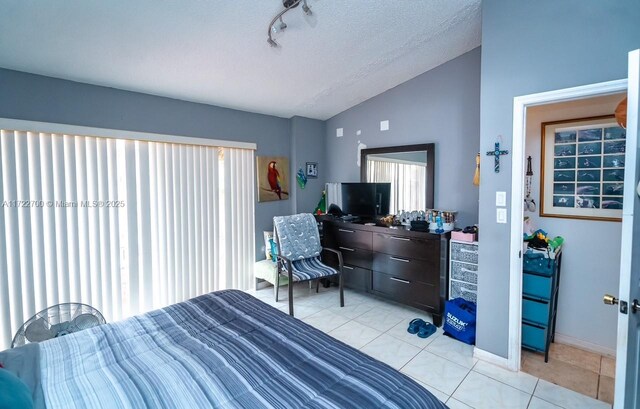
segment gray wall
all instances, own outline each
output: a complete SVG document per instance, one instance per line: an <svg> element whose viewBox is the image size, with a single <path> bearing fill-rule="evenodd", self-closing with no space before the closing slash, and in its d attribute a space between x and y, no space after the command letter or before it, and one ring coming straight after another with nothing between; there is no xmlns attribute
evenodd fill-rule
<svg viewBox="0 0 640 409"><path fill-rule="evenodd" d="M480 48L469 52L335 116L327 121L326 133L327 137L327 182L349 182L360 181L360 170L356 165L358 140L369 148L413 144L436 143L435 194L435 208L458 211L458 226L477 223L478 207L478 188L472 185L476 154L479 148ZM380 132L380 120L390 120L389 131ZM336 138L336 128L344 128L344 137ZM361 135L355 135L361 129Z"/></svg>
<svg viewBox="0 0 640 409"><path fill-rule="evenodd" d="M292 185L296 187L291 189L293 193L292 199L293 213L306 213L313 212L321 198L322 193L326 181L327 169L322 165L325 165L325 121L318 120L295 116L291 120L291 146L292 152L291 163ZM309 178L304 189L300 188L297 182L296 175L300 167L306 175L306 162L318 162L318 178Z"/></svg>
<svg viewBox="0 0 640 409"><path fill-rule="evenodd" d="M617 294L619 290L619 277L621 234L621 223L559 218L540 217L538 213L526 212L536 228L542 228L552 236L561 235L567 240L563 251L562 270L558 305L556 334L561 342L585 346L592 349L615 354L617 326L617 310L603 304L602 297L603 293ZM528 109L525 153L532 156L532 197L540 204L541 123L546 122L611 114L623 96L619 95L601 97L539 106ZM593 331L593 322L598 322L598 331Z"/></svg>
<svg viewBox="0 0 640 409"><path fill-rule="evenodd" d="M483 0L483 13L481 115L481 151L491 150L498 135L503 135L507 150L511 147L513 99L516 96L617 79L626 78L628 51L640 47L640 8L637 0L567 0L560 2L549 0L530 2L506 0ZM480 240L477 347L504 357L508 355L509 239L509 224L496 224L495 219L495 191L507 191L509 201L511 197L511 155L502 156L500 174L494 174L491 160L483 160L481 166L480 205Z"/></svg>
<svg viewBox="0 0 640 409"><path fill-rule="evenodd" d="M248 142L254 142L258 146L257 155L278 156L291 156L290 123L287 119L206 105L63 80L8 70L0 68L0 117L115 129ZM272 229L272 216L290 214L292 205L290 200L256 203L256 258L264 258L262 230Z"/></svg>

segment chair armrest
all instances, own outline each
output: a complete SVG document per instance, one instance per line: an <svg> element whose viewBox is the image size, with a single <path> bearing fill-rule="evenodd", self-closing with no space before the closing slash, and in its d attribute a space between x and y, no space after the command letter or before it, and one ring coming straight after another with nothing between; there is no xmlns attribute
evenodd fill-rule
<svg viewBox="0 0 640 409"><path fill-rule="evenodd" d="M337 254L339 263L340 272L342 272L343 264L343 260L341 251L334 249L326 247L323 247L322 250L325 251L325 250Z"/></svg>
<svg viewBox="0 0 640 409"><path fill-rule="evenodd" d="M277 256L276 254L277 260L277 274L280 274L280 266L286 268L289 279L292 279L292 263L290 259L286 257L279 254Z"/></svg>

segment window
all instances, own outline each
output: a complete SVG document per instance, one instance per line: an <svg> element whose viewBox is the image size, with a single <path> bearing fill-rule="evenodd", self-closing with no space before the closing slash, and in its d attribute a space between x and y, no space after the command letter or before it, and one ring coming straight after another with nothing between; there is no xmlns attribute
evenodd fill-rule
<svg viewBox="0 0 640 409"><path fill-rule="evenodd" d="M251 284L251 269L254 259L254 151L250 149L167 142L2 130L0 136L0 194L2 198L0 213L0 348L9 346L13 335L26 319L49 306L64 302L84 302L97 308L111 321L154 309L212 291L227 288L248 288Z"/></svg>

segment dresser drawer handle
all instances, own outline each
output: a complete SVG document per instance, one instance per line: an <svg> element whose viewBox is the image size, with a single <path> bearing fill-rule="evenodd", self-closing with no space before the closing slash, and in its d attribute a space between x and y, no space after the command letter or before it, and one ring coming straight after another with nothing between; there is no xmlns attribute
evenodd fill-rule
<svg viewBox="0 0 640 409"><path fill-rule="evenodd" d="M355 270L353 269L355 268L347 265L343 265L343 269L344 268L351 270Z"/></svg>
<svg viewBox="0 0 640 409"><path fill-rule="evenodd" d="M355 250L355 249L344 247L339 247L339 249L351 252L354 252Z"/></svg>
<svg viewBox="0 0 640 409"><path fill-rule="evenodd" d="M390 258L391 260L403 262L408 263L410 262L410 260L401 258L399 258L391 256Z"/></svg>
<svg viewBox="0 0 640 409"><path fill-rule="evenodd" d="M395 240L407 241L411 241L411 239L407 238L392 236L390 236L390 239Z"/></svg>
<svg viewBox="0 0 640 409"><path fill-rule="evenodd" d="M339 228L338 231L348 233L352 233L356 232L354 230L350 230Z"/></svg>
<svg viewBox="0 0 640 409"><path fill-rule="evenodd" d="M410 284L411 282L407 280L401 279L394 277L390 277L390 280L397 281L395 282L400 282L406 284Z"/></svg>
<svg viewBox="0 0 640 409"><path fill-rule="evenodd" d="M461 247L460 252L468 253L477 254L477 251L472 250L468 250L464 248L462 248Z"/></svg>
<svg viewBox="0 0 640 409"><path fill-rule="evenodd" d="M463 266L460 270L464 272L475 273L477 273L477 271L472 270L464 268Z"/></svg>

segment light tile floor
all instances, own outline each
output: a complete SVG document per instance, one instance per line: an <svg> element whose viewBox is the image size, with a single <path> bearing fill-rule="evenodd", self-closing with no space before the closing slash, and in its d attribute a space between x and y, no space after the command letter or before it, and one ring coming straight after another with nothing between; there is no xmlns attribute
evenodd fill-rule
<svg viewBox="0 0 640 409"><path fill-rule="evenodd" d="M338 291L334 286L328 289L321 288L318 294L303 283L294 286L294 316L325 332L331 336L385 363L409 376L432 393L452 409L463 408L484 409L516 408L531 409L562 408L566 409L611 408L609 404L578 393L522 372L516 373L473 358L473 347L444 336L441 329L425 340L407 333L406 329L411 319L416 318L432 321L428 313L367 294L345 290L345 307L340 309ZM261 290L248 292L266 303L288 313L287 287L282 287L279 302L275 303L272 286Z"/></svg>

